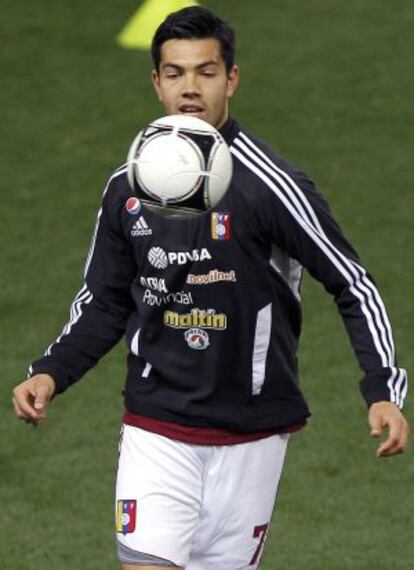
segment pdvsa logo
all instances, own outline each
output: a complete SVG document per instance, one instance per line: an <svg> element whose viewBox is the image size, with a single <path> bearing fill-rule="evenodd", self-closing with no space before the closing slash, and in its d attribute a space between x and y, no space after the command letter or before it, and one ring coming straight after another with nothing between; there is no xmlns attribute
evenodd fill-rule
<svg viewBox="0 0 414 570"><path fill-rule="evenodd" d="M160 247L152 247L149 251L147 255L148 260L152 266L158 269L166 269L169 263L167 253Z"/></svg>
<svg viewBox="0 0 414 570"><path fill-rule="evenodd" d="M203 261L213 259L207 248L195 249L188 251L180 251L166 252L162 247L153 247L148 251L147 258L151 265L158 269L164 269L170 265L185 265L186 263Z"/></svg>

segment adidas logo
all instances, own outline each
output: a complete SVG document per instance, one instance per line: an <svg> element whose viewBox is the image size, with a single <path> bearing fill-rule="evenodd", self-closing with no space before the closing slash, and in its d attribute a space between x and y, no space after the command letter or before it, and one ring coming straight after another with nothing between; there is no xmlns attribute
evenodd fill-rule
<svg viewBox="0 0 414 570"><path fill-rule="evenodd" d="M131 236L136 237L144 236L148 235L152 235L152 230L148 225L145 220L143 216L139 216L141 217L136 221L131 230Z"/></svg>

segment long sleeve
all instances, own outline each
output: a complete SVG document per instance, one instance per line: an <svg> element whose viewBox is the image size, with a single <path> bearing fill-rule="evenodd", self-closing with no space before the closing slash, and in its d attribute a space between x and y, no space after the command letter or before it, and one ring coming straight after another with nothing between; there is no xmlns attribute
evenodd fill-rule
<svg viewBox="0 0 414 570"><path fill-rule="evenodd" d="M97 217L96 225L85 268L84 283L72 304L70 310L70 318L59 337L48 348L43 356L32 364L29 370L30 376L40 373L48 373L55 379L58 394L75 382L114 346L124 334L127 320L133 309L133 302L130 291L131 284L136 274L136 265L122 232L120 221L120 209L122 203L117 196L117 177L126 171L121 168L110 178L103 196L102 205Z"/></svg>
<svg viewBox="0 0 414 570"><path fill-rule="evenodd" d="M327 204L313 184L305 175L282 160L274 161L246 136L242 136L232 152L240 161L259 178L268 193L263 222L270 240L305 267L333 296L343 320L355 353L364 374L361 384L361 391L368 405L381 400L390 401L402 407L407 391L407 376L405 370L397 366L395 349L391 327L383 301L373 280L362 265L356 252L346 239L333 217Z"/></svg>

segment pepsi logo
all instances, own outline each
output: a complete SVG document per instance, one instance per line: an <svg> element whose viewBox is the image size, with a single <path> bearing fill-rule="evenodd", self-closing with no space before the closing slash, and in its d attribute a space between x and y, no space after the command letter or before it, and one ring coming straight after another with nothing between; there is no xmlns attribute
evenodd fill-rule
<svg viewBox="0 0 414 570"><path fill-rule="evenodd" d="M135 197L130 197L126 202L125 207L127 211L130 215L135 215L139 213L141 209L141 203L139 199Z"/></svg>

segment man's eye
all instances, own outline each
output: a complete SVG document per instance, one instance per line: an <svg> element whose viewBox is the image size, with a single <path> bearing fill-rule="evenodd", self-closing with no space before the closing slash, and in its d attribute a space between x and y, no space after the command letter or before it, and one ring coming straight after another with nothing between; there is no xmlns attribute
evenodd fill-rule
<svg viewBox="0 0 414 570"><path fill-rule="evenodd" d="M178 74L176 73L170 73L165 76L169 79L174 79L178 77Z"/></svg>

